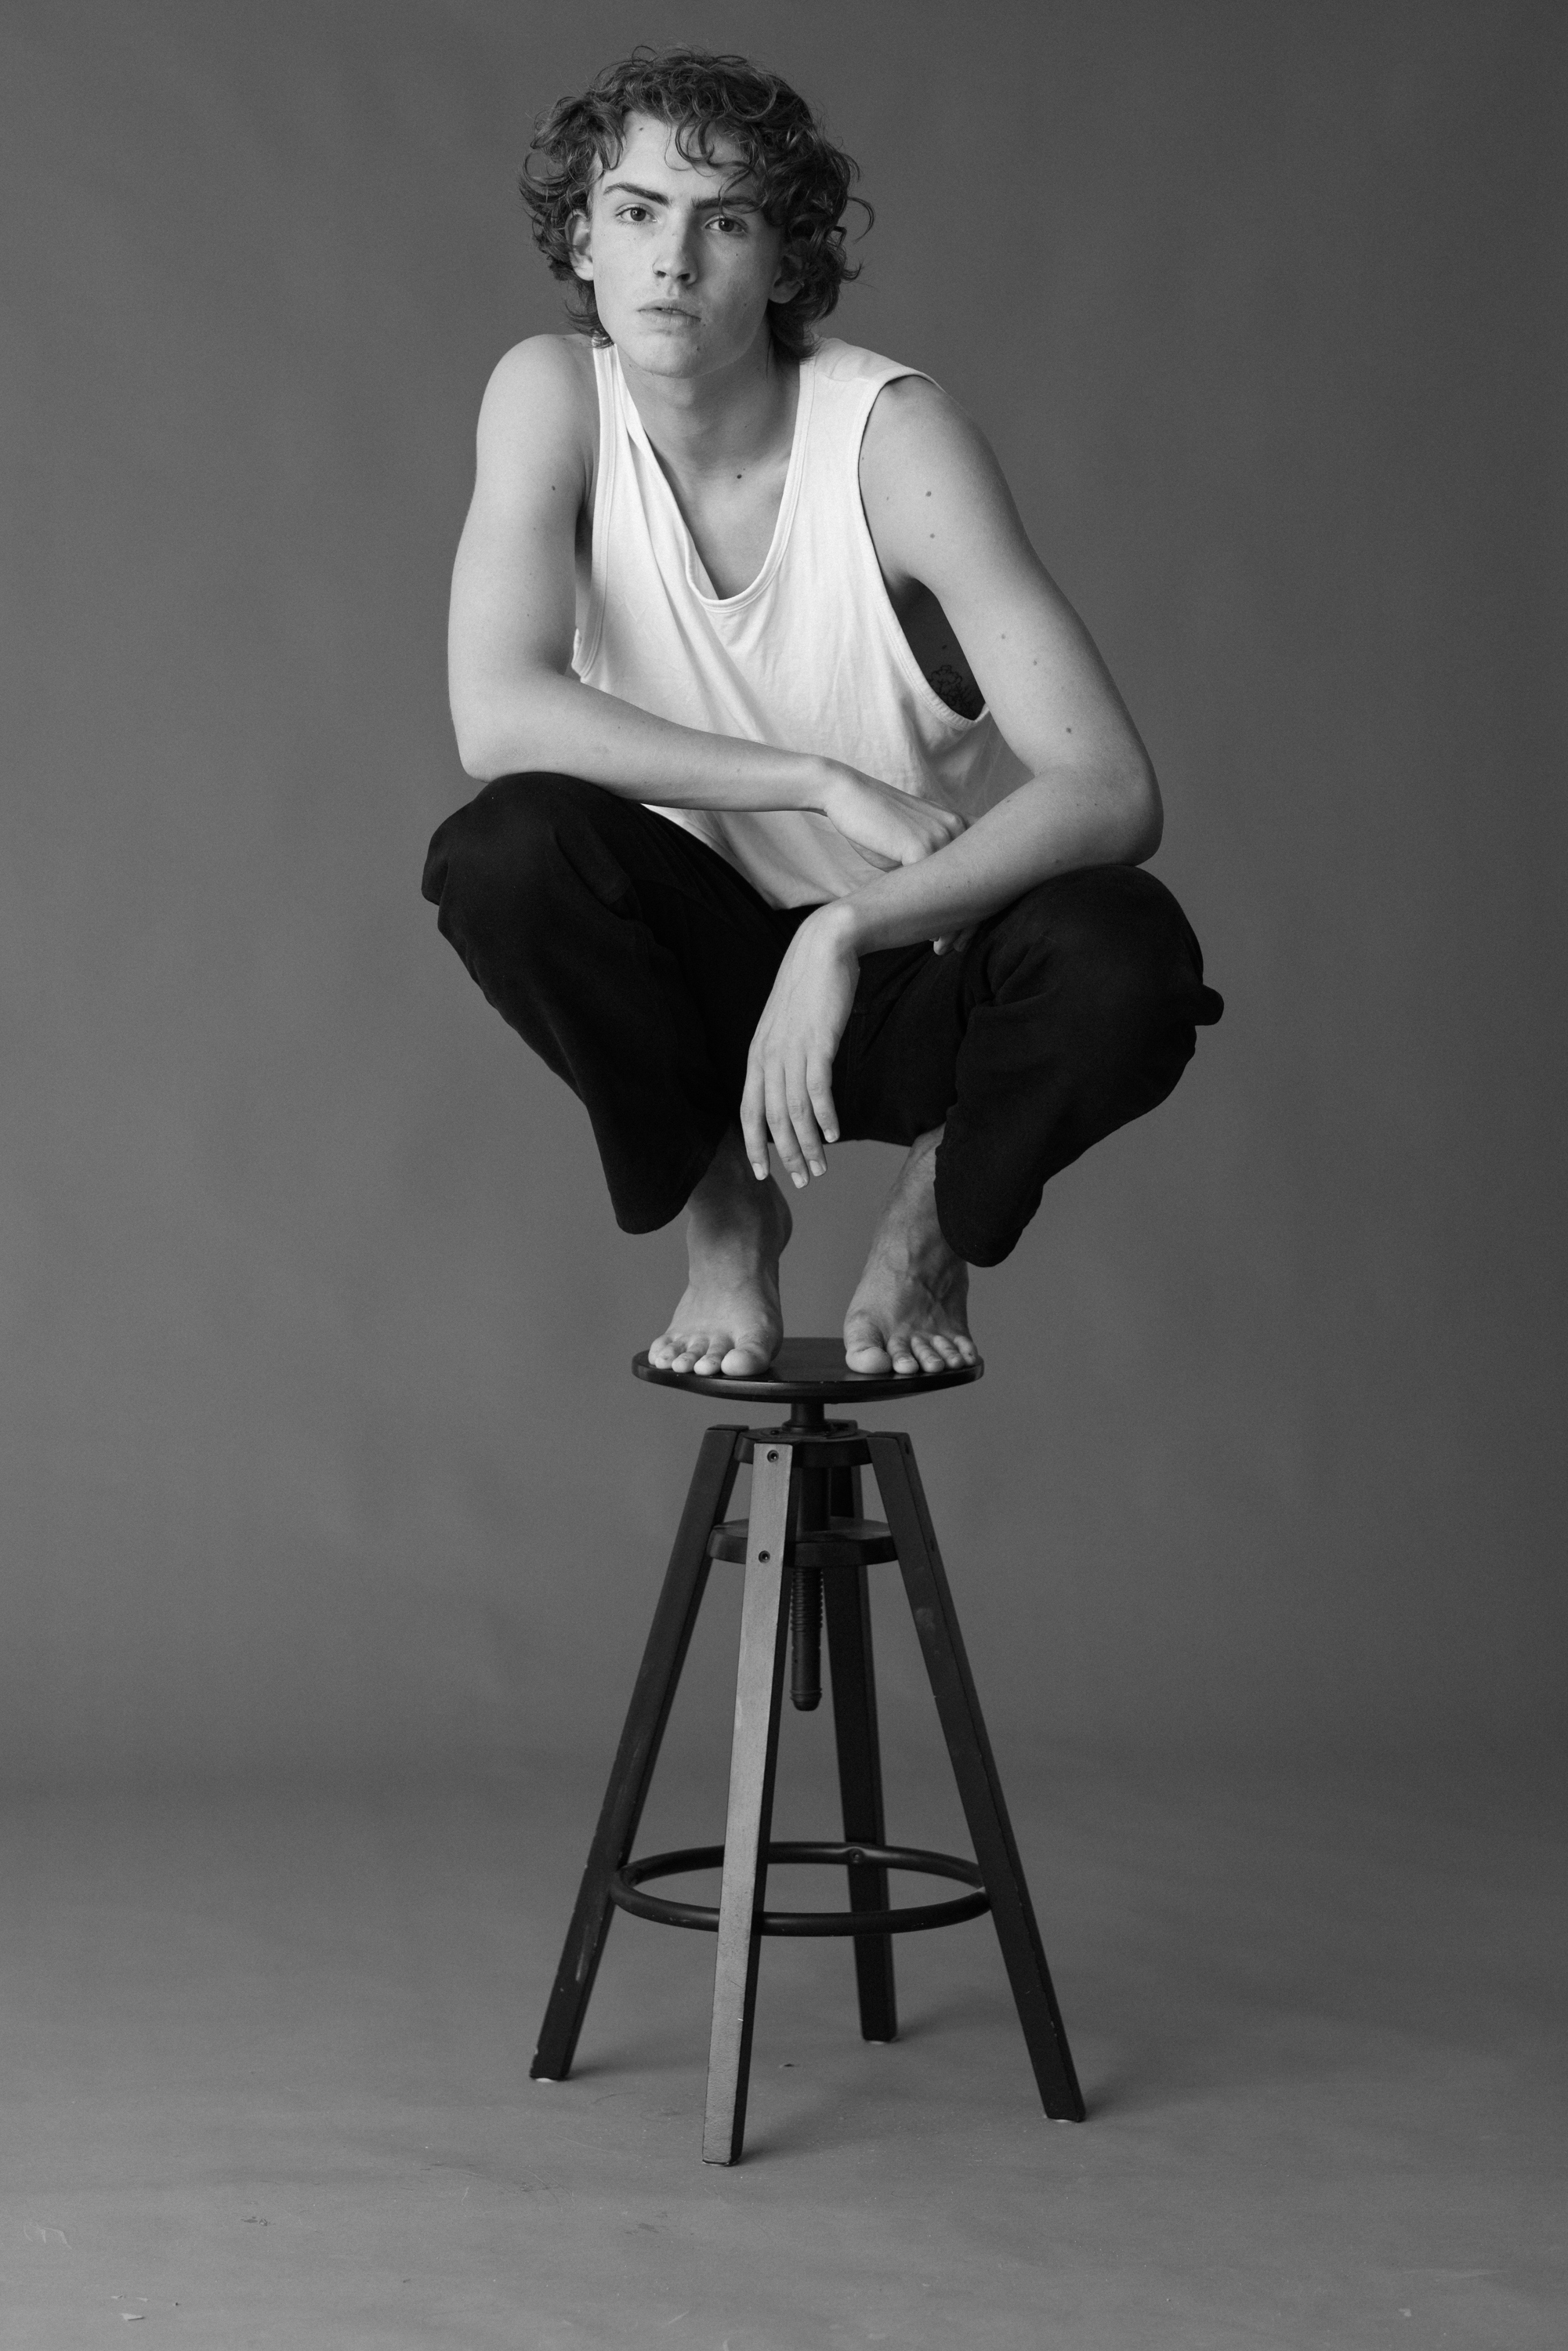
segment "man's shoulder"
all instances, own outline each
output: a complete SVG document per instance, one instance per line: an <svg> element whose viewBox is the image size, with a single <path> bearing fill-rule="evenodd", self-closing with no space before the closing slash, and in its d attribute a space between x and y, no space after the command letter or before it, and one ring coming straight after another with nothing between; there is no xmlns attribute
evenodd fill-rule
<svg viewBox="0 0 1568 2351"><path fill-rule="evenodd" d="M820 342L814 359L820 382L863 402L867 390L872 396L863 430L862 455L873 454L884 444L900 448L915 438L942 437L956 420L967 421L956 402L919 367L830 338Z"/></svg>
<svg viewBox="0 0 1568 2351"><path fill-rule="evenodd" d="M524 340L506 352L492 371L481 408L478 433L482 463L487 461L500 475L524 481L545 462L555 463L568 456L580 461L586 479L596 445L598 410L592 349L581 337L542 335Z"/></svg>
<svg viewBox="0 0 1568 2351"><path fill-rule="evenodd" d="M911 380L920 374L908 364L834 337L819 340L812 359L820 381L849 386L885 385L894 381Z"/></svg>
<svg viewBox="0 0 1568 2351"><path fill-rule="evenodd" d="M870 412L860 447L859 479L862 506L885 573L905 572L931 586L928 568L952 548L985 536L985 519L1008 495L994 454L978 426L955 399L928 378L904 373L882 387Z"/></svg>
<svg viewBox="0 0 1568 2351"><path fill-rule="evenodd" d="M977 427L956 400L925 374L903 370L882 381L866 422L861 454L862 468L894 475L902 469L958 459L967 454L971 444L981 439Z"/></svg>
<svg viewBox="0 0 1568 2351"><path fill-rule="evenodd" d="M596 400L592 348L582 336L543 334L527 338L511 347L494 366L485 399L509 405L535 406L541 402L580 406Z"/></svg>

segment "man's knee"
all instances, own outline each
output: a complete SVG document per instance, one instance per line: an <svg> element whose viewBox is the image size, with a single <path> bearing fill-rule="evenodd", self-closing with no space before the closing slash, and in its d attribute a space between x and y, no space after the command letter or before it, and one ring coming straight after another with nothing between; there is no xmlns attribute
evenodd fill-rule
<svg viewBox="0 0 1568 2351"><path fill-rule="evenodd" d="M1133 866L1100 866L1056 876L1034 886L997 917L997 941L1011 986L1029 992L1037 987L1071 1001L1082 1017L1114 1026L1179 1020L1197 1024L1218 1017L1203 1000L1220 1001L1202 985L1202 953L1176 900L1152 874Z"/></svg>
<svg viewBox="0 0 1568 2351"><path fill-rule="evenodd" d="M572 854L612 798L602 788L571 777L547 772L525 772L496 779L443 822L432 838L422 878L423 895L441 909L443 930L498 917L513 925L551 910L578 880L583 860Z"/></svg>

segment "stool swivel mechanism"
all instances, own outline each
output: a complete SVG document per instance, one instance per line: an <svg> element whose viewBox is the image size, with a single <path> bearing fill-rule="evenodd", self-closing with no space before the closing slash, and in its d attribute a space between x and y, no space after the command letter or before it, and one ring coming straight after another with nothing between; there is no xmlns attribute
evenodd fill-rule
<svg viewBox="0 0 1568 2351"><path fill-rule="evenodd" d="M768 1375L747 1381L661 1372L640 1354L632 1368L643 1380L734 1400L789 1405L779 1426L714 1426L704 1437L530 2071L535 2079L564 2080L570 2067L615 1907L663 1924L716 1933L717 1944L703 2160L729 2165L742 2154L761 1937L848 1936L853 1942L862 2036L889 2042L897 2032L892 1943L894 1935L992 1915L1044 2110L1051 2119L1082 2121L1085 2110L909 1437L827 1418L828 1405L906 1396L978 1379L981 1364L899 1378L849 1373L836 1340L787 1341ZM632 1848L708 1575L715 1561L745 1564L726 1842L633 1858ZM866 1569L897 1560L976 1853L975 1861L886 1843ZM841 1842L773 1843L769 1834L787 1646L792 1704L808 1712L820 1705L825 1621L842 1813ZM769 1864L834 1864L846 1873L847 1909L784 1912L765 1907ZM717 1907L665 1898L648 1890L651 1880L712 1867L722 1870ZM953 1881L967 1890L942 1901L891 1906L888 1879L894 1870ZM725 1518L739 1468L753 1469L749 1517ZM885 1520L862 1516L862 1469L873 1472Z"/></svg>

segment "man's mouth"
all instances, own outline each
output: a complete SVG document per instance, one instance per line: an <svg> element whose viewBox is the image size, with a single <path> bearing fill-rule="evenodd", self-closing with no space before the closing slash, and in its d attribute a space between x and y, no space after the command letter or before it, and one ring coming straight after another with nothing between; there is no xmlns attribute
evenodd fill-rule
<svg viewBox="0 0 1568 2351"><path fill-rule="evenodd" d="M700 314L678 305L668 303L655 303L643 306L643 314L666 318L677 318L695 322Z"/></svg>

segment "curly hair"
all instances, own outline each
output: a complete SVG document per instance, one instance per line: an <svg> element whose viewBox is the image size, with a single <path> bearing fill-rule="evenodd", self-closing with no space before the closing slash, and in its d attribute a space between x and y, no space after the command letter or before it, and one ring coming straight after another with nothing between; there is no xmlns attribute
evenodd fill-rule
<svg viewBox="0 0 1568 2351"><path fill-rule="evenodd" d="M713 166L716 141L727 138L742 151L734 173L749 180L763 218L784 233L784 257L792 266L799 288L788 302L768 304L770 331L780 350L799 360L813 348L812 326L835 308L841 286L860 273L847 259L842 215L852 200L872 222L872 207L849 193L859 170L852 158L830 143L811 108L781 78L740 57L677 46L657 50L643 45L603 70L582 96L561 98L538 122L518 184L537 243L555 277L570 283L568 309L577 329L605 341L591 285L573 272L570 239L573 218L586 211L595 177L620 158L628 115L640 112L671 126L676 150L687 162Z"/></svg>

